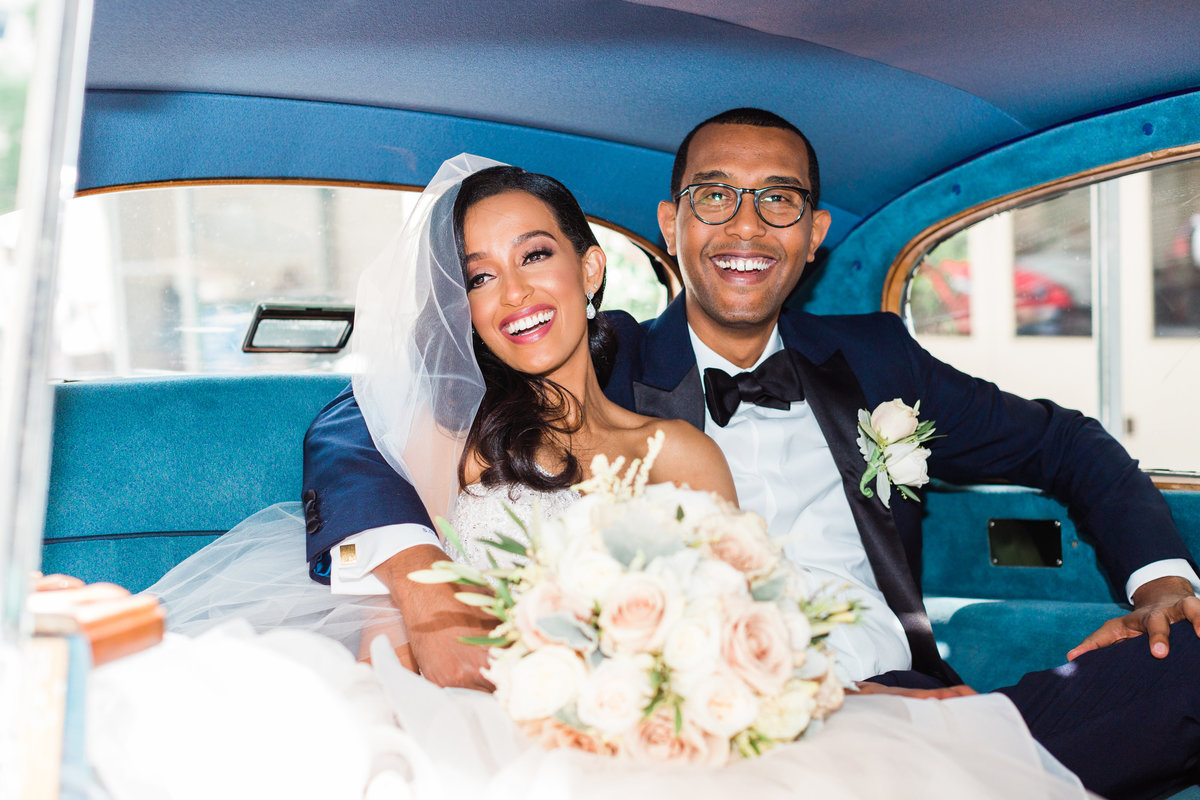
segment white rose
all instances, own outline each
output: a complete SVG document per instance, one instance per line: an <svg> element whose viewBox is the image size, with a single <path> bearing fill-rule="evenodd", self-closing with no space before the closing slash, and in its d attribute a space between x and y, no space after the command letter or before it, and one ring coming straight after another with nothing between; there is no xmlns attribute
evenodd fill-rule
<svg viewBox="0 0 1200 800"><path fill-rule="evenodd" d="M714 557L734 567L751 579L765 576L771 573L780 558L779 546L768 536L765 519L753 512L740 512L711 517L700 523L697 528L698 534L706 541L705 550Z"/></svg>
<svg viewBox="0 0 1200 800"><path fill-rule="evenodd" d="M588 676L580 690L577 702L577 714L581 722L605 733L622 734L637 724L654 694L651 675L654 664L653 658L644 654L636 656L618 656L605 660Z"/></svg>
<svg viewBox="0 0 1200 800"><path fill-rule="evenodd" d="M930 454L929 450L915 443L891 444L884 451L885 466L893 484L914 487L920 487L929 482L926 462Z"/></svg>
<svg viewBox="0 0 1200 800"><path fill-rule="evenodd" d="M560 582L571 594L583 599L592 604L600 601L624 572L622 565L606 553L582 541L577 541L568 547L559 565L558 578Z"/></svg>
<svg viewBox="0 0 1200 800"><path fill-rule="evenodd" d="M704 601L720 597L738 599L742 598L749 599L749 590L746 576L725 562L713 559L703 559L696 567L687 586L688 600L692 602Z"/></svg>
<svg viewBox="0 0 1200 800"><path fill-rule="evenodd" d="M547 645L529 653L511 665L507 675L508 685L504 698L507 709L511 717L518 722L537 720L550 716L574 700L586 677L586 669L581 658L573 651L560 645Z"/></svg>
<svg viewBox="0 0 1200 800"><path fill-rule="evenodd" d="M671 626L682 613L683 600L678 591L662 576L645 573L628 573L621 576L606 594L602 603L598 622L601 629L601 649L605 654L647 652L661 647Z"/></svg>
<svg viewBox="0 0 1200 800"><path fill-rule="evenodd" d="M871 413L871 425L883 440L890 442L895 442L914 433L919 425L915 409L906 405L901 399L897 398L881 404Z"/></svg>
<svg viewBox="0 0 1200 800"><path fill-rule="evenodd" d="M761 699L758 714L753 724L756 731L769 738L778 741L790 741L795 739L808 727L816 706L815 696L818 685L810 681L790 681L786 690L779 695Z"/></svg>
<svg viewBox="0 0 1200 800"><path fill-rule="evenodd" d="M808 618L797 608L789 604L780 608L781 616L789 635L790 646L795 653L794 660L795 666L800 666L804 661L806 651L811 643L812 635L812 627Z"/></svg>
<svg viewBox="0 0 1200 800"><path fill-rule="evenodd" d="M712 671L720 656L721 636L721 616L715 603L709 603L699 608L691 609L672 629L666 639L662 654L664 663L672 670L672 685L678 681L682 684L689 682L686 676L700 673L707 674Z"/></svg>
<svg viewBox="0 0 1200 800"><path fill-rule="evenodd" d="M691 688L683 707L683 714L700 728L716 736L730 738L751 725L759 714L759 703L751 689L741 680L726 672L719 672L698 680Z"/></svg>

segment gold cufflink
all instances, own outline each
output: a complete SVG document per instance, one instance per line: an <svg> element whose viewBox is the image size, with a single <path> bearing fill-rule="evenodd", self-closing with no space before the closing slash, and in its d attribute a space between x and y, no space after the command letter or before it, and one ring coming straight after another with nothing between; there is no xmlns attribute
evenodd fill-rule
<svg viewBox="0 0 1200 800"><path fill-rule="evenodd" d="M356 546L353 544L339 546L340 563L344 565L354 564L357 560L356 551Z"/></svg>

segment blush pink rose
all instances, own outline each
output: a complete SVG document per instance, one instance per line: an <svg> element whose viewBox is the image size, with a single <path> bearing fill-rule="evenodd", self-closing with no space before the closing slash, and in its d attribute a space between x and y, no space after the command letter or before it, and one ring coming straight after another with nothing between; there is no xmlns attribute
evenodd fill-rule
<svg viewBox="0 0 1200 800"><path fill-rule="evenodd" d="M619 754L619 749L616 743L593 732L576 729L554 718L547 718L539 720L521 723L521 728L528 737L545 749L568 748L601 755L612 756Z"/></svg>
<svg viewBox="0 0 1200 800"><path fill-rule="evenodd" d="M682 612L682 597L662 576L646 573L629 573L620 577L605 595L598 621L601 631L601 648L607 653L632 653L647 652L661 647L671 626Z"/></svg>
<svg viewBox="0 0 1200 800"><path fill-rule="evenodd" d="M780 549L767 533L765 520L759 515L752 512L734 512L704 520L697 528L699 534L708 541L706 550L714 557L737 569L749 579L766 576L773 571L780 558Z"/></svg>
<svg viewBox="0 0 1200 800"><path fill-rule="evenodd" d="M735 605L731 608L723 643L722 654L728 667L750 687L761 694L772 694L781 690L791 675L795 657L790 646L790 634L777 606L772 603L756 602Z"/></svg>
<svg viewBox="0 0 1200 800"><path fill-rule="evenodd" d="M675 726L675 709L664 704L647 718L641 721L635 730L627 734L623 742L623 752L635 761L642 763L677 763L716 766L721 766L728 761L730 750L729 741L705 732L684 718L680 731L676 735Z"/></svg>

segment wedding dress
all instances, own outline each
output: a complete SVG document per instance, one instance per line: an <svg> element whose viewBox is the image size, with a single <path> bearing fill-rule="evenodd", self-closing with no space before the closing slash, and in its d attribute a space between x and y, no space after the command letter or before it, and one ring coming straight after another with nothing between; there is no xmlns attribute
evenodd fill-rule
<svg viewBox="0 0 1200 800"><path fill-rule="evenodd" d="M262 511L172 571L157 586L167 604L170 634L161 646L96 670L91 681L88 714L90 759L113 800L204 797L439 798L453 795L495 798L609 798L622 796L727 800L733 794L770 798L1007 798L1085 798L1078 781L1032 740L1015 708L1000 694L928 702L885 696L849 696L844 707L802 740L720 769L669 766L649 767L572 750L545 750L526 739L489 694L438 688L401 667L389 642L379 638L370 648L371 667L355 659L360 644L346 629L388 613L386 601L336 597L309 579L303 565L303 519L294 503ZM450 520L468 555L457 560L486 567L488 553L508 557L484 544L498 532L521 541L525 536L507 509L524 521L561 514L578 496L575 492L473 486L460 494Z"/></svg>

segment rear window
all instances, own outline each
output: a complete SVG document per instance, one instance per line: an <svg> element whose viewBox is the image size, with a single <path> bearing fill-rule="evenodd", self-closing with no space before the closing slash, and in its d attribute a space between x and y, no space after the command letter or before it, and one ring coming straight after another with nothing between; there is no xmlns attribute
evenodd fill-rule
<svg viewBox="0 0 1200 800"><path fill-rule="evenodd" d="M176 185L105 192L76 198L68 209L57 293L52 376L67 379L171 373L342 371L344 354L242 353L241 345L257 303L275 301L320 301L352 304L359 275L402 225L418 195L417 190L382 187L239 183L233 184ZM619 231L593 223L609 261L605 308L624 308L641 320L657 315L668 301L668 291L645 250Z"/></svg>
<svg viewBox="0 0 1200 800"><path fill-rule="evenodd" d="M1050 186L1041 197L983 218L946 236L909 266L901 311L920 342L941 359L1026 397L1045 397L1098 418L1146 468L1192 472L1200 470L1200 428L1185 423L1200 392L1200 160L1191 158L1060 190Z"/></svg>

